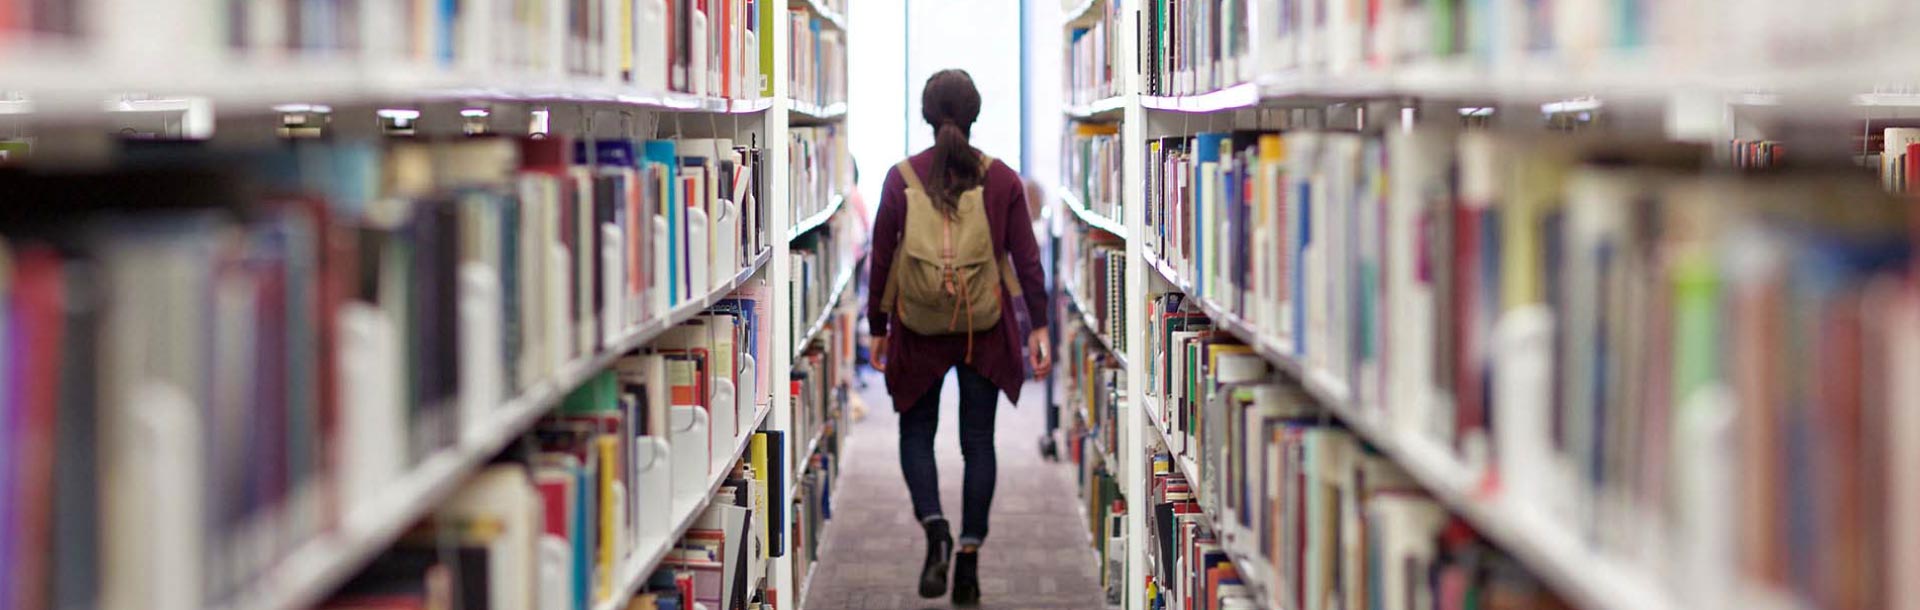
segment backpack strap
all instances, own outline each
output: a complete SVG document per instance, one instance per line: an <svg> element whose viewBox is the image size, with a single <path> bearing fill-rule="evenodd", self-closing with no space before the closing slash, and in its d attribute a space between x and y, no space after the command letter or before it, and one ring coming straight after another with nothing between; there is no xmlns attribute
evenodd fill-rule
<svg viewBox="0 0 1920 610"><path fill-rule="evenodd" d="M898 291L896 274L900 271L900 263L904 259L905 249L902 245L896 243L896 250L888 278L883 290L882 303L888 313L894 315L898 314ZM896 167L899 174L905 182L907 189L925 191L923 186L912 166L909 158L901 161ZM902 213L910 212L912 206L908 205L908 210ZM903 218L902 227L907 226Z"/></svg>
<svg viewBox="0 0 1920 610"><path fill-rule="evenodd" d="M1010 296L1015 299L1019 299L1024 295L1017 276L1010 251L1004 261L997 260L996 264L999 268L1000 274ZM994 165L996 159L990 155L982 154L982 183L984 184L987 174ZM1008 230L1013 230L1010 226Z"/></svg>

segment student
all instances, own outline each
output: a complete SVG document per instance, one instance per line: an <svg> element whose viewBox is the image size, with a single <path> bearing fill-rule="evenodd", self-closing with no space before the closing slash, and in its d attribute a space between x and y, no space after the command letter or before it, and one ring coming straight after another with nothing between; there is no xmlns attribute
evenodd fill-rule
<svg viewBox="0 0 1920 610"><path fill-rule="evenodd" d="M1047 308L1043 274L1021 178L1014 170L972 147L967 139L981 108L981 97L966 71L945 70L930 77L923 90L923 117L936 131L936 144L895 166L886 176L874 229L868 312L875 368L881 370L899 416L901 464L916 515L926 532L928 549L918 588L922 598L944 595L951 559L954 603L967 606L978 603L978 551L988 532L988 519L996 478L994 421L1000 391L1016 403L1029 363L1035 377L1046 376L1052 367L1046 344ZM941 507L933 443L939 420L941 386L949 369L957 370L960 399L958 428L965 469L958 557L952 557L954 541ZM1029 319L1031 330L1022 330L1021 317ZM1023 364L1022 341L1028 350Z"/></svg>

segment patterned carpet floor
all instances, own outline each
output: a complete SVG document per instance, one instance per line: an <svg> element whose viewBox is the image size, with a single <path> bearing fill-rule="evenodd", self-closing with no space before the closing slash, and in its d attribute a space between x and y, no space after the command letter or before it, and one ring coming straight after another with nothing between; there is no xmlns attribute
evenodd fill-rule
<svg viewBox="0 0 1920 610"><path fill-rule="evenodd" d="M981 552L982 609L994 610L1095 610L1103 607L1097 569L1075 487L1072 465L1044 461L1037 446L1045 425L1043 387L1029 383L1017 408L1003 398L996 419L998 478L989 538ZM917 610L950 608L949 598L923 599L916 594L917 573L924 556L924 537L914 517L899 465L897 419L878 373L868 372L861 393L868 411L848 437L834 517L825 533L822 555L806 593L805 610ZM936 442L944 510L958 527L962 465L957 439L957 384L950 374L944 385L940 431Z"/></svg>

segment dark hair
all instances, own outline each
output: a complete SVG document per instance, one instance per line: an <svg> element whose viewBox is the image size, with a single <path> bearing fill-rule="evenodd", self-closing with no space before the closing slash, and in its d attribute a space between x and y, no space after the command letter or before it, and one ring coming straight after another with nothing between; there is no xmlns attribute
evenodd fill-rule
<svg viewBox="0 0 1920 610"><path fill-rule="evenodd" d="M934 73L923 88L922 116L935 130L935 144L933 148L932 171L925 182L929 197L937 208L950 215L956 212L958 196L984 182L985 169L969 142L971 127L978 117L981 105L981 97L969 74L962 70L950 69Z"/></svg>

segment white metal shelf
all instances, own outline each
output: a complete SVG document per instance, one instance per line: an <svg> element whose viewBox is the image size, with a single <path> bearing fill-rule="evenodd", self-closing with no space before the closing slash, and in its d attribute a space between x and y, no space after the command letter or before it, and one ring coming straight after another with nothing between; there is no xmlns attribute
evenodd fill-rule
<svg viewBox="0 0 1920 610"><path fill-rule="evenodd" d="M1865 107L1912 107L1920 104L1920 96L1904 92L1920 84L1907 62L1875 61L1823 69L1743 65L1680 67L1665 65L1647 57L1601 58L1577 63L1549 58L1527 58L1492 66L1472 59L1433 59L1413 61L1385 68L1361 68L1345 71L1291 69L1264 73L1247 82L1204 93L1139 97L1142 106L1151 110L1191 113L1231 112L1301 102L1414 99L1472 102L1539 102L1592 96L1606 102L1667 102L1681 95L1720 94L1732 105L1776 105L1785 94Z"/></svg>
<svg viewBox="0 0 1920 610"><path fill-rule="evenodd" d="M1105 351L1109 354L1124 368L1128 362L1128 355L1122 350L1116 349L1093 313L1080 294L1076 291L1071 283L1062 283L1063 289L1069 296L1080 316L1082 323L1088 328L1088 332L1094 336Z"/></svg>
<svg viewBox="0 0 1920 610"><path fill-rule="evenodd" d="M843 205L845 201L844 195L836 193L831 198L825 208L798 222L788 231L788 240L792 241L826 224Z"/></svg>
<svg viewBox="0 0 1920 610"><path fill-rule="evenodd" d="M1452 512L1466 519L1487 539L1514 556L1579 607L1621 610L1675 610L1685 607L1647 570L1588 547L1577 533L1552 521L1537 505L1516 497L1484 493L1479 485L1481 477L1433 439L1390 427L1378 411L1354 404L1346 384L1328 371L1303 366L1278 340L1264 335L1208 299L1188 295L1220 327L1249 345L1279 369L1298 380L1308 393L1364 440L1391 458ZM1149 264L1176 286L1186 287L1176 271L1148 251Z"/></svg>
<svg viewBox="0 0 1920 610"><path fill-rule="evenodd" d="M280 104L303 103L337 107L470 101L613 104L656 111L743 114L764 112L772 107L772 99L730 99L667 91L650 91L608 78L558 76L501 70L466 70L392 62L310 59L274 63L230 61L191 70L147 71L88 62L70 63L0 62L0 82L9 90L36 100L38 114L59 116L101 113L101 101L128 94L143 94L159 98L192 96L206 99L221 114L266 114Z"/></svg>
<svg viewBox="0 0 1920 610"><path fill-rule="evenodd" d="M1076 4L1063 6L1063 22L1068 28L1095 18L1094 9L1103 5L1103 0L1082 0Z"/></svg>
<svg viewBox="0 0 1920 610"><path fill-rule="evenodd" d="M837 310L843 297L849 290L860 267L860 263L867 255L864 250L842 271L836 281L833 292L820 314L808 327L806 332L794 344L793 358L797 360L804 356L807 348L812 342L825 328Z"/></svg>
<svg viewBox="0 0 1920 610"><path fill-rule="evenodd" d="M847 29L846 16L825 5L822 0L792 0L791 5L804 6L830 24L833 28L843 31Z"/></svg>
<svg viewBox="0 0 1920 610"><path fill-rule="evenodd" d="M692 499L693 503L674 517L674 527L667 538L640 542L647 547L644 551L634 548L620 569L618 579L610 597L595 602L594 610L619 610L626 607L632 597L703 513L750 443L756 430L762 425L772 410L770 405L757 410L746 433L737 438L723 466L711 474L704 493Z"/></svg>
<svg viewBox="0 0 1920 610"><path fill-rule="evenodd" d="M397 540L408 527L442 503L471 476L512 441L522 435L575 388L620 358L676 325L685 322L734 291L764 267L772 254L770 249L757 256L751 266L741 271L730 283L638 327L608 349L569 364L553 378L538 384L495 410L481 432L431 456L393 482L366 504L352 507L348 525L304 543L268 573L232 599L229 608L295 610L315 606Z"/></svg>
<svg viewBox="0 0 1920 610"><path fill-rule="evenodd" d="M1262 97L1259 85L1252 83L1245 83L1205 94L1182 96L1152 96L1142 95L1139 100L1142 106L1149 109L1193 113L1200 113L1236 110L1257 107L1261 102Z"/></svg>
<svg viewBox="0 0 1920 610"><path fill-rule="evenodd" d="M788 99L790 115L803 119L808 122L834 121L844 118L847 113L847 104L843 102L838 102L825 105L819 105L796 99Z"/></svg>
<svg viewBox="0 0 1920 610"><path fill-rule="evenodd" d="M1123 96L1114 96L1093 101L1087 104L1066 106L1064 112L1068 117L1078 120L1086 121L1091 120L1118 120L1126 107L1127 98Z"/></svg>
<svg viewBox="0 0 1920 610"><path fill-rule="evenodd" d="M1057 189L1062 200L1074 215L1090 226L1110 233L1123 240L1128 239L1128 234L1123 223L1093 211L1069 189L1063 187Z"/></svg>

